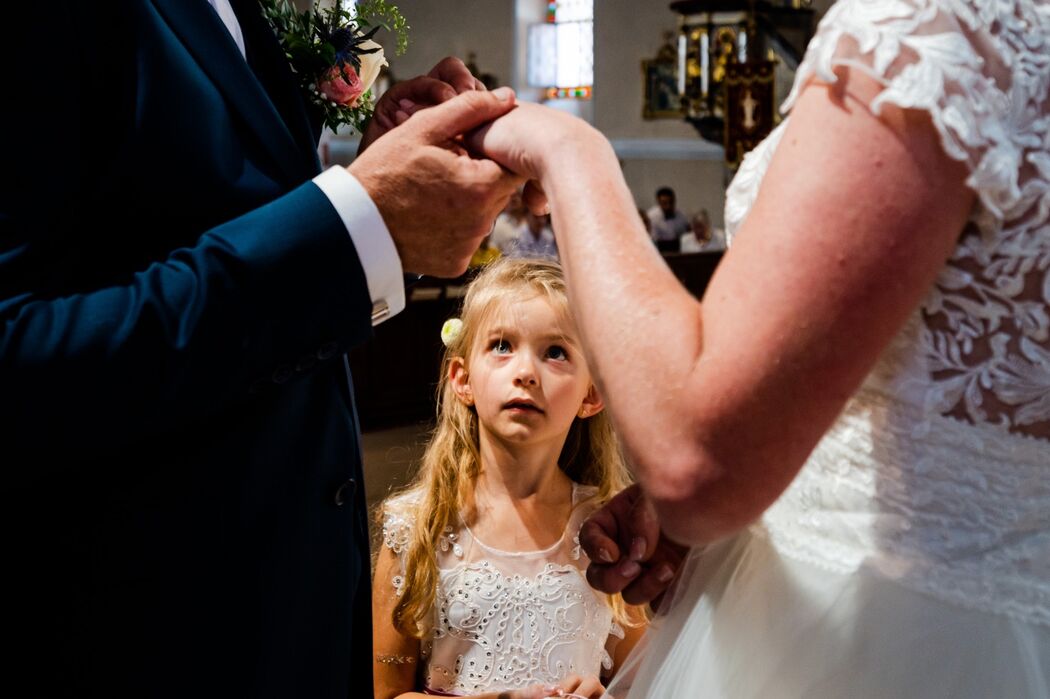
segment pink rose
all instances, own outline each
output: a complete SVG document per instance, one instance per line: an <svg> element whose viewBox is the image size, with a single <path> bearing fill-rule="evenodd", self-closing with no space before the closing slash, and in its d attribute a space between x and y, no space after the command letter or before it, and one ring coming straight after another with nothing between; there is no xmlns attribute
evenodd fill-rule
<svg viewBox="0 0 1050 699"><path fill-rule="evenodd" d="M344 64L340 66L333 66L326 74L323 80L318 84L318 88L325 98L338 104L354 107L358 99L365 91L365 85L351 64Z"/></svg>

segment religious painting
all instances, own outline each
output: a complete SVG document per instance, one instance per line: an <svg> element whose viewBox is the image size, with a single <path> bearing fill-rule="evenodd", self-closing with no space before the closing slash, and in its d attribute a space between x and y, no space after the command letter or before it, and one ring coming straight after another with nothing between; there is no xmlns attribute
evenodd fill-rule
<svg viewBox="0 0 1050 699"><path fill-rule="evenodd" d="M644 94L643 119L673 118L682 120L684 113L679 92L676 65L673 61L659 60L642 61L642 67L644 79Z"/></svg>
<svg viewBox="0 0 1050 699"><path fill-rule="evenodd" d="M753 61L745 63L731 61L726 64L724 88L725 92L725 157L727 165L732 168L737 167L745 154L757 146L774 127L775 110L774 77L775 62L771 61Z"/></svg>

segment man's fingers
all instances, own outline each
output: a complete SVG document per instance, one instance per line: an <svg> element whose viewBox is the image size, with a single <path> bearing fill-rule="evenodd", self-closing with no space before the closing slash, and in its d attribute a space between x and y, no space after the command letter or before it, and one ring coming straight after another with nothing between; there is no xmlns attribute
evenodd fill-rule
<svg viewBox="0 0 1050 699"><path fill-rule="evenodd" d="M441 103L455 96L456 92L452 87L442 81L425 76L420 76L397 84L385 92L376 105L374 114L361 142L359 153L363 151L380 136L402 124L417 111L433 105Z"/></svg>
<svg viewBox="0 0 1050 699"><path fill-rule="evenodd" d="M674 573L662 565L655 568L644 569L641 574L634 579L622 589L622 597L628 604L637 605L647 603L665 592L673 579Z"/></svg>
<svg viewBox="0 0 1050 699"><path fill-rule="evenodd" d="M538 181L534 180L529 180L524 187L522 194L522 201L527 208L535 215L544 215L550 212L549 204L546 195Z"/></svg>
<svg viewBox="0 0 1050 699"><path fill-rule="evenodd" d="M457 143L452 142L443 148L444 153L443 157L452 157L458 160L450 167L454 168L455 176L464 186L468 186L479 196L470 204L477 207L483 207L494 201L506 199L522 185L522 178L502 168L499 164L485 158L472 157L468 151Z"/></svg>
<svg viewBox="0 0 1050 699"><path fill-rule="evenodd" d="M395 115L390 115L383 113L376 112L373 116L373 122L385 133L396 126Z"/></svg>
<svg viewBox="0 0 1050 699"><path fill-rule="evenodd" d="M398 104L400 108L398 111L402 111L410 115L411 115L425 108L425 106L416 103L408 99L401 99Z"/></svg>
<svg viewBox="0 0 1050 699"><path fill-rule="evenodd" d="M591 515L581 528L580 537L581 544L593 563L601 565L620 561L622 556L625 560L629 552L630 543L634 535L630 528L632 523L630 513L641 492L637 485L633 485L619 493Z"/></svg>
<svg viewBox="0 0 1050 699"><path fill-rule="evenodd" d="M398 103L402 100L409 100L417 105L428 106L440 104L456 96L457 92L454 88L444 81L427 76L421 76L399 83L389 91L393 94L389 97Z"/></svg>
<svg viewBox="0 0 1050 699"><path fill-rule="evenodd" d="M477 81L460 59L451 56L443 59L431 69L427 76L444 82L451 86L457 93L461 93L475 90Z"/></svg>
<svg viewBox="0 0 1050 699"><path fill-rule="evenodd" d="M615 520L605 509L600 509L582 525L579 535L581 545L591 560L600 564L610 564L620 559L621 552L615 538L617 530Z"/></svg>
<svg viewBox="0 0 1050 699"><path fill-rule="evenodd" d="M660 599L670 586L683 565L688 549L671 543L667 539L662 539L639 575L623 589L624 600L631 604L639 604Z"/></svg>
<svg viewBox="0 0 1050 699"><path fill-rule="evenodd" d="M500 88L489 93L470 90L432 108L421 111L413 121L418 121L424 140L434 144L442 144L504 114L514 107L514 92L509 88Z"/></svg>
<svg viewBox="0 0 1050 699"><path fill-rule="evenodd" d="M660 530L658 518L655 509L648 498L642 493L633 503L629 515L630 529L631 533L630 556L634 561L646 561L653 555L660 538Z"/></svg>
<svg viewBox="0 0 1050 699"><path fill-rule="evenodd" d="M600 565L592 562L587 568L586 575L589 584L597 590L611 594L623 591L627 587L641 574L642 568L637 562L624 558L614 564L606 565Z"/></svg>

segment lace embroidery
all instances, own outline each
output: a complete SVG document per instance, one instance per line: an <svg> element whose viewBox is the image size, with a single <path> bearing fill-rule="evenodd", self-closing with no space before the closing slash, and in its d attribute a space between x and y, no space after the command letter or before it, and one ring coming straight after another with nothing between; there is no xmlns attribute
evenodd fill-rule
<svg viewBox="0 0 1050 699"><path fill-rule="evenodd" d="M1050 78L1050 5L1024 0L841 0L828 11L798 71L786 111L811 77L833 83L835 66L846 65L863 70L885 86L870 106L876 114L884 103L927 111L948 155L966 163L978 202L953 254L923 302L896 337L792 485L764 517L764 525L779 551L836 570L870 569L920 591L960 605L1050 625L1050 116L1046 115ZM788 120L784 121L743 163L727 192L726 223L731 236L745 219Z"/></svg>
<svg viewBox="0 0 1050 699"><path fill-rule="evenodd" d="M522 688L537 683L553 684L569 674L597 674L614 666L608 647L625 635L604 598L589 587L583 574L588 562L580 547L578 529L595 505L576 508L560 544L540 552L498 552L473 539L468 528L446 528L436 545L440 576L430 629L420 648L427 688L443 692L468 694ZM417 500L410 496L402 496L385 503L383 543L401 557L407 549ZM577 486L573 502L579 504L593 496L595 489ZM403 559L401 571L392 581L399 595L403 589Z"/></svg>
<svg viewBox="0 0 1050 699"><path fill-rule="evenodd" d="M795 86L784 107L787 111L811 77L834 83L834 68L842 64L863 70L886 86L870 106L876 114L885 103L927 111L947 153L970 168L969 182L979 201L952 257L921 306L925 330L914 362L926 377L922 406L930 412L1050 440L1050 161L1050 116L1046 112L1050 78L1050 12L1046 5L1020 0L974 3L961 0L842 0L829 9L797 73ZM747 158L727 195L727 226L734 231L746 215L785 124Z"/></svg>
<svg viewBox="0 0 1050 699"><path fill-rule="evenodd" d="M913 435L918 412L866 387L849 402L836 424L818 446L797 479L763 518L772 540L783 553L846 573L864 566L926 593L967 607L1007 614L1029 622L1050 625L1050 479L1045 478L1048 451L1038 440L976 432L970 425L944 418L919 442Z"/></svg>
<svg viewBox="0 0 1050 699"><path fill-rule="evenodd" d="M391 583L398 598L403 594L405 566L404 557L411 539L412 510L415 500L402 497L387 503L384 508L383 535L383 543L399 558L400 572L392 577Z"/></svg>
<svg viewBox="0 0 1050 699"><path fill-rule="evenodd" d="M457 654L455 667L449 668L433 662L428 665L427 686L441 691L473 693L496 688L522 688L538 683L553 683L569 674L595 674L598 667L612 668L612 661L604 645L614 626L609 609L589 586L575 566L547 563L536 577L504 574L487 560L443 571L438 596L434 634L428 645L439 644L447 638L463 641L464 652Z"/></svg>
<svg viewBox="0 0 1050 699"><path fill-rule="evenodd" d="M457 558L461 558L464 556L462 546L457 542L458 537L451 526L446 526L443 533L439 538L439 550L447 553L450 549Z"/></svg>

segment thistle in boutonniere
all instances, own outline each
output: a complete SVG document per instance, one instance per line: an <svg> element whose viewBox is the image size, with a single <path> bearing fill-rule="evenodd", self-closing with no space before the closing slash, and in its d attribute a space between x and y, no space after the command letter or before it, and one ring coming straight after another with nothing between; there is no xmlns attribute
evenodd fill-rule
<svg viewBox="0 0 1050 699"><path fill-rule="evenodd" d="M372 114L374 106L371 88L382 68L387 65L382 46L372 38L382 28L398 35L397 55L403 54L407 46L407 24L397 8L383 0L360 0L353 11L344 9L342 0L335 0L330 7L320 7L320 0L315 0L311 9L299 12L290 0L260 0L264 15L273 27L292 67L299 77L307 99L322 111L324 124L333 130L345 124L360 132Z"/></svg>

